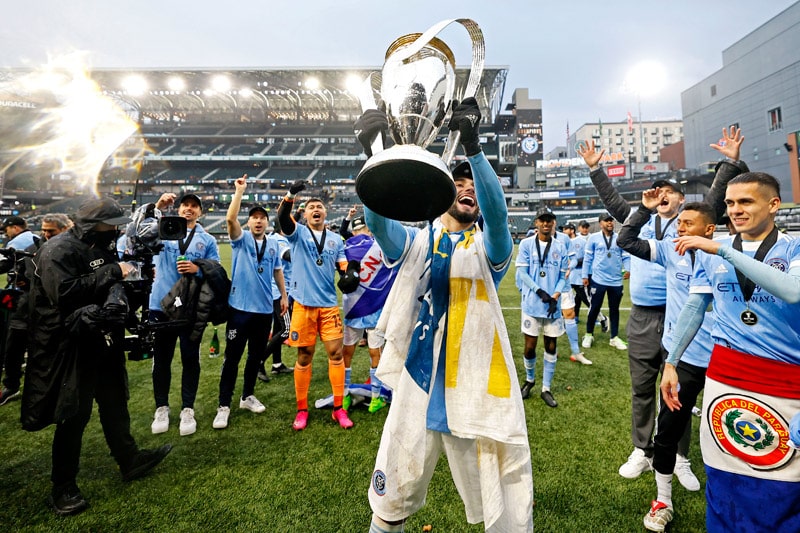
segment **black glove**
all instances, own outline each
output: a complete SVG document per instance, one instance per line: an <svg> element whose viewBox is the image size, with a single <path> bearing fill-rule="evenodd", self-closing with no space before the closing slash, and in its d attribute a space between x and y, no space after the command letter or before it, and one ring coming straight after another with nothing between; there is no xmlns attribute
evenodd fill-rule
<svg viewBox="0 0 800 533"><path fill-rule="evenodd" d="M305 180L301 179L297 180L290 186L289 191L293 196L300 192L306 189L307 184Z"/></svg>
<svg viewBox="0 0 800 533"><path fill-rule="evenodd" d="M362 116L358 118L354 125L354 130L358 140L362 146L366 155L369 157L373 156L371 145L379 133L381 134L382 142L385 146L386 136L388 129L388 120L385 112L378 109L368 109Z"/></svg>
<svg viewBox="0 0 800 533"><path fill-rule="evenodd" d="M450 132L457 131L461 132L460 142L464 148L465 153L468 157L475 155L481 151L479 139L479 129L481 118L481 112L475 97L468 97L459 104L454 103L454 107L448 127Z"/></svg>
<svg viewBox="0 0 800 533"><path fill-rule="evenodd" d="M547 302L548 304L548 309L547 316L549 319L553 319L555 315L558 310L558 301L554 298L550 297L549 301Z"/></svg>
<svg viewBox="0 0 800 533"><path fill-rule="evenodd" d="M540 297L540 298L543 302L548 303L551 298L551 297L547 292L540 288L536 290L536 295Z"/></svg>
<svg viewBox="0 0 800 533"><path fill-rule="evenodd" d="M353 292L358 288L360 281L360 269L361 265L359 261L353 260L349 260L345 273L340 275L337 285L343 294L348 294Z"/></svg>

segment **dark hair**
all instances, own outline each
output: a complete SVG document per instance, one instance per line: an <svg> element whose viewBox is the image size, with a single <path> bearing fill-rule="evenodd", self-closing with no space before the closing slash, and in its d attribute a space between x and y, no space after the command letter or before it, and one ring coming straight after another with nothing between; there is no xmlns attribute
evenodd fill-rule
<svg viewBox="0 0 800 533"><path fill-rule="evenodd" d="M715 224L716 216L716 212L712 206L705 202L689 202L683 205L683 211L695 211L701 214L702 217L707 224Z"/></svg>
<svg viewBox="0 0 800 533"><path fill-rule="evenodd" d="M326 205L324 201L320 198L316 197L312 197L304 201L305 206L312 202L316 202L320 203L325 207L327 206Z"/></svg>
<svg viewBox="0 0 800 533"><path fill-rule="evenodd" d="M579 222L578 226L582 228L586 228L591 226L590 225L586 220Z"/></svg>
<svg viewBox="0 0 800 533"><path fill-rule="evenodd" d="M737 176L728 182L728 186L738 184L742 184L755 183L761 186L769 188L774 192L774 196L780 197L780 183L772 176L762 172L747 172Z"/></svg>

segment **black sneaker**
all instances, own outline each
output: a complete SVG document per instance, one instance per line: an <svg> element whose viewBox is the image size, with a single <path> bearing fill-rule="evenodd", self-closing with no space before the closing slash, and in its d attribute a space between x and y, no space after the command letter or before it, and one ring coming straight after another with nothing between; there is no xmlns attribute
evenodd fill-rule
<svg viewBox="0 0 800 533"><path fill-rule="evenodd" d="M88 502L85 500L76 484L73 483L61 489L54 489L48 499L48 503L54 512L60 516L65 516L78 514L88 508Z"/></svg>
<svg viewBox="0 0 800 533"><path fill-rule="evenodd" d="M271 371L273 375L285 374L289 374L293 373L293 367L287 367L284 363L280 363L277 367L273 365Z"/></svg>
<svg viewBox="0 0 800 533"><path fill-rule="evenodd" d="M15 390L13 391L6 388L2 388L4 389L0 393L0 406L4 405L12 400L19 398L20 394L20 390Z"/></svg>
<svg viewBox="0 0 800 533"><path fill-rule="evenodd" d="M261 381L266 383L270 382L271 378L265 373L267 372L259 371L257 375L257 378Z"/></svg>
<svg viewBox="0 0 800 533"><path fill-rule="evenodd" d="M554 408L558 406L558 404L550 391L542 391L541 393L541 397L546 404L550 407Z"/></svg>
<svg viewBox="0 0 800 533"><path fill-rule="evenodd" d="M167 444L155 450L140 450L134 457L130 465L125 468L120 468L123 481L128 482L143 477L163 460L168 455L172 448L171 444Z"/></svg>
<svg viewBox="0 0 800 533"><path fill-rule="evenodd" d="M521 391L522 399L528 399L530 396L531 391L535 384L535 382L527 381L527 379L523 385L522 384Z"/></svg>

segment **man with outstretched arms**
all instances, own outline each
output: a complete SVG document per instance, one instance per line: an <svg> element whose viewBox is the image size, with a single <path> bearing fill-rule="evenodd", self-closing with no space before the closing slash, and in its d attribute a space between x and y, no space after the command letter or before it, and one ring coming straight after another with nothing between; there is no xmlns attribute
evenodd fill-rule
<svg viewBox="0 0 800 533"><path fill-rule="evenodd" d="M677 454L679 442L691 423L692 409L704 385L706 368L711 354L711 313L706 313L700 330L677 367L677 371L682 384L680 392L681 409L674 411L663 408L659 410L654 445L653 463L657 488L657 497L652 501L650 510L644 517L645 528L651 531L663 531L672 519L674 511L672 500L672 479L677 463L686 463L687 459ZM668 194L680 187L674 180L659 180L660 187L643 192L641 206L633 212L621 229L619 237L620 246L636 257L658 263L666 269L667 299L664 333L662 339L664 350L669 351L676 328L677 318L688 297L695 259L694 254L679 256L672 241L638 238L641 228L650 218L652 213ZM716 213L711 206L703 202L691 202L685 204L676 221L678 236L694 235L711 239L714 233ZM695 491L701 489L699 483L685 488Z"/></svg>
<svg viewBox="0 0 800 533"><path fill-rule="evenodd" d="M800 350L800 242L778 231L773 221L780 206L779 182L768 174L753 172L740 175L729 182L726 193L727 212L739 233L716 241L685 235L676 240L676 249L680 255L698 249L689 297L679 316L671 349L663 371L661 392L669 409L680 409L682 405L675 368L701 324L708 304L713 302L712 352L707 372L701 420L701 446L706 467L707 531L800 531L800 461L797 450L790 445L790 426L795 434L800 425Z"/></svg>
<svg viewBox="0 0 800 533"><path fill-rule="evenodd" d="M343 241L337 233L327 232L325 223L327 210L322 200L315 198L306 199L304 216L307 224L296 224L291 214L295 196L307 187L305 181L299 179L290 188L289 192L280 204L278 212L280 227L290 243L293 268L293 276L290 293L294 300L289 339L290 346L298 348L298 357L294 372L297 412L292 428L297 431L305 430L308 422L308 392L311 380L311 365L315 351L317 336L321 338L328 356L328 372L333 394L333 418L344 430L354 426L342 406L345 374L342 352L343 331L334 278L337 271L344 272L347 267Z"/></svg>
<svg viewBox="0 0 800 533"><path fill-rule="evenodd" d="M247 187L246 174L234 181L235 191L226 214L227 231L230 238L232 251L231 289L228 301L231 311L226 326L226 343L219 385L219 402L216 416L211 427L222 430L228 426L231 403L238 373L238 366L246 345L248 352L244 370L242 393L238 407L255 413L261 413L267 410L254 394L261 358L266 351L274 309L272 287L273 282L277 284L280 296L280 312L286 312L288 304L277 240L268 238L266 232L269 221L267 211L257 204L248 211L248 231L244 231L238 219L243 195Z"/></svg>
<svg viewBox="0 0 800 533"><path fill-rule="evenodd" d="M634 257L632 261L630 287L632 307L626 327L631 384L632 430L631 434L634 450L619 470L620 476L634 479L644 472L652 470L653 436L655 424L657 378L665 356L661 343L666 307L665 270L659 265ZM738 160L740 147L744 139L739 128L732 127L722 131L722 143L710 145L727 158L717 165L715 180L705 199L720 216L724 210L723 202L725 186L730 179L747 170L746 164ZM591 170L590 176L607 210L619 221L625 221L631 212L631 207L616 190L599 164L604 151L595 151L594 141L577 150ZM670 195L642 228L639 237L645 239L670 240L676 236L674 220L684 199L676 195ZM690 468L681 464L676 473L682 485L692 486L698 482ZM678 448L682 457L688 456L689 436L689 430Z"/></svg>
<svg viewBox="0 0 800 533"><path fill-rule="evenodd" d="M526 374L526 380L521 389L522 398L527 400L535 383L536 346L540 333L544 336L544 359L541 398L550 407L558 407L550 389L557 359L556 341L565 332L559 304L562 292L567 288L566 276L569 265L568 244L558 239L553 238L556 216L545 206L537 212L535 220L537 231L536 235L524 239L520 244L516 264L516 284L521 293L522 303L521 329L525 339L524 352L524 363Z"/></svg>
<svg viewBox="0 0 800 533"><path fill-rule="evenodd" d="M425 229L409 228L365 208L366 220L384 254L387 264L400 269L377 328L385 332L386 342L377 375L394 390L369 490L369 499L373 512L371 533L402 531L405 519L422 507L439 456L444 450L470 523L483 522L487 531L532 531L532 477L525 415L508 337L496 289L510 264L513 245L507 222L507 211L500 182L480 149L478 133L481 112L474 98L468 98L454 109L449 128L460 132L471 174L455 176L456 198L450 209ZM357 123L363 145L388 127L385 114L369 110ZM475 224L480 212L484 216L483 230Z"/></svg>

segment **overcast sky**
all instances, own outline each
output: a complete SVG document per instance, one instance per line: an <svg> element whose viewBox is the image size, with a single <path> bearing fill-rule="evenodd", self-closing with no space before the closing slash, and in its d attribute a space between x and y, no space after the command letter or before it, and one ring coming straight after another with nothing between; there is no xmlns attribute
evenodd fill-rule
<svg viewBox="0 0 800 533"><path fill-rule="evenodd" d="M473 18L482 28L486 43L486 64L510 67L504 98L506 104L515 88L528 88L531 98L542 98L545 152L564 142L567 121L573 133L583 123L623 121L628 111L637 116L637 96L625 87L625 79L634 66L648 60L661 64L666 74L664 81L642 92L641 109L644 120L681 117L680 93L722 67L722 51L788 7L795 0L730 0L723 2L696 0L649 1L643 0L485 1L406 0L400 3L377 0L214 1L206 0L140 0L136 2L31 0L4 10L0 34L0 67L35 66L47 61L48 56L76 50L87 51L93 66L122 68L203 67L380 67L388 44L405 33L421 32L442 19ZM459 66L470 64L469 34L459 26L450 26L440 35L454 51Z"/></svg>

